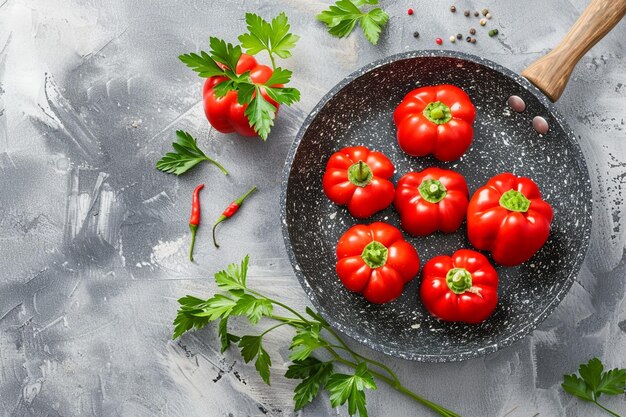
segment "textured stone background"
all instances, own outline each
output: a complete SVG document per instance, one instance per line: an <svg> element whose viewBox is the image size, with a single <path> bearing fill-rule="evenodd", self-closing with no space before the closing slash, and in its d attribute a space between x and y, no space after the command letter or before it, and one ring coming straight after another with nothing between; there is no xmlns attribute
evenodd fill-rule
<svg viewBox="0 0 626 417"><path fill-rule="evenodd" d="M235 352L219 356L213 327L186 336L179 342L170 341L177 298L189 293L206 296L214 289L208 274L250 252L254 285L298 306L308 303L286 259L279 224L279 183L284 157L304 117L327 90L353 70L376 59L402 51L434 47L433 38L466 31L470 25L461 13L450 14L447 3L422 1L382 2L392 17L378 47L369 45L360 34L340 41L329 36L313 19L329 2L295 0L187 1L0 0L0 416L292 416L292 381L282 379L290 334L280 332L269 345L274 361L272 388L266 386ZM591 172L595 198L594 231L585 266L564 302L531 336L493 355L459 364L420 364L384 357L359 346L355 348L389 363L413 389L470 417L595 416L599 412L564 395L559 387L561 375L595 354L612 366L626 366L625 240L622 190L626 176L626 63L623 58L626 21L583 58L558 106L580 139ZM284 9L302 40L286 66L294 70L294 84L302 91L303 101L282 111L268 143L212 132L202 114L199 79L176 60L176 55L206 46L210 34L233 40L244 29L243 16L248 9L269 17ZM585 6L585 0L493 2L456 2L457 8L492 9L494 19L488 25L500 28L501 37L490 40L481 29L477 45L462 43L443 46L481 55L518 71L556 44ZM260 190L234 222L221 228L222 250L212 249L207 228L201 229L196 265L187 261L189 197L195 184L206 181L203 212L207 222L249 184L258 183ZM188 129L201 139L201 146L232 171L228 178L207 164L180 179L156 171L153 164L169 147L176 129ZM427 412L383 386L368 398L372 416L422 416ZM345 409L332 410L324 396L298 416L347 415ZM610 408L626 414L624 396L606 400ZM409 5L417 11L413 18L405 15Z"/></svg>

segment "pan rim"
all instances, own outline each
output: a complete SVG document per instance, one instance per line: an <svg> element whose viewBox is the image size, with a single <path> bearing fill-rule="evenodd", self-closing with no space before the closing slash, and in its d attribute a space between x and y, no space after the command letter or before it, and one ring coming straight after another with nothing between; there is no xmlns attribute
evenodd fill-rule
<svg viewBox="0 0 626 417"><path fill-rule="evenodd" d="M294 272L310 301L324 320L347 336L372 349L388 355L408 360L423 362L457 362L486 355L508 346L524 338L549 316L561 302L569 291L581 269L589 247L592 224L593 199L590 175L582 149L569 125L553 104L541 91L522 76L507 68L490 60L462 52L439 50L417 50L396 54L377 60L358 69L346 77L329 90L312 109L302 124L287 154L281 178L280 212L282 233L286 251ZM546 307L529 322L504 339L497 340L481 348L447 354L425 354L388 346L373 341L367 337L359 334L355 329L338 323L320 305L299 264L291 244L287 222L287 191L292 164L302 139L322 108L343 89L356 79L377 68L399 61L414 58L455 58L475 63L497 71L512 79L534 96L554 118L562 129L576 154L579 169L586 174L584 194L589 197L585 206L582 226L584 233L571 269L564 284Z"/></svg>

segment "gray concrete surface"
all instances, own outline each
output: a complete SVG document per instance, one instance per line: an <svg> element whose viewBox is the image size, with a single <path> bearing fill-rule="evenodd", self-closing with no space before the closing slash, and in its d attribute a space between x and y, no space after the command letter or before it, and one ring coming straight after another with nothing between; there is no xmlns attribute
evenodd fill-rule
<svg viewBox="0 0 626 417"><path fill-rule="evenodd" d="M263 384L253 367L244 364L236 352L219 355L213 327L184 337L179 343L170 341L177 298L189 293L207 297L214 289L208 274L250 252L252 259L251 283L290 303L304 307L308 302L286 259L279 224L279 181L284 157L304 117L327 90L353 70L376 59L402 51L435 47L434 38L467 31L470 25L460 12L452 16L447 3L422 1L382 2L392 17L377 48L367 43L359 33L341 41L330 37L313 17L330 2L294 0L187 1L0 0L0 416L292 416L292 382L279 377L286 367L289 332L278 333L268 346L274 359L272 388ZM626 272L623 190L626 174L626 63L623 58L626 35L626 21L583 58L558 106L580 139L591 172L595 198L594 231L585 266L565 301L531 336L495 354L458 364L420 364L384 357L355 344L355 349L387 362L411 388L470 417L599 416L597 410L564 395L559 386L562 375L596 354L611 366L626 366ZM212 132L204 118L200 98L201 81L175 58L179 53L205 48L210 34L233 40L244 29L243 16L249 10L270 17L285 9L301 41L285 66L294 70L294 83L302 92L302 102L282 110L268 143ZM476 46L463 42L443 47L472 52L519 71L555 44L585 7L585 0L456 2L458 10L490 8L494 17L488 24L502 32L497 41L480 32ZM207 223L238 193L254 182L261 189L235 221L221 228L222 250L212 248L207 227L200 229L196 265L187 262L189 195L199 181L209 184L203 196L203 214ZM154 162L168 149L176 129L187 129L201 138L200 145L232 171L226 178L208 164L179 179L154 170ZM371 416L429 416L423 409L383 385L367 399ZM332 410L325 395L297 416L347 415L346 409ZM626 400L623 396L605 400L609 407L626 415ZM405 16L409 5L417 11L413 17Z"/></svg>

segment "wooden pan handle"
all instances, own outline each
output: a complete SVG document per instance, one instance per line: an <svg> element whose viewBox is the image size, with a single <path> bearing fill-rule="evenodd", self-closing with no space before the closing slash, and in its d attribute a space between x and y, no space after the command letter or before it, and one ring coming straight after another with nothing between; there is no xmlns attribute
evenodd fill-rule
<svg viewBox="0 0 626 417"><path fill-rule="evenodd" d="M553 102L559 99L564 90L574 68L580 59L621 20L626 13L626 0L592 0L564 38L556 48L530 65L521 74L543 92Z"/></svg>

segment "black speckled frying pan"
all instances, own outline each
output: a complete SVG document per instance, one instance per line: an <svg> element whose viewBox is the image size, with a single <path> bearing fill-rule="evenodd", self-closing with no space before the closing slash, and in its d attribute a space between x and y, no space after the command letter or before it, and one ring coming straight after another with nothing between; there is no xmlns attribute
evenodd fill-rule
<svg viewBox="0 0 626 417"><path fill-rule="evenodd" d="M494 351L525 336L551 313L568 291L583 262L588 244L592 219L592 200L589 176L584 159L575 137L549 100L559 98L576 61L626 13L626 0L612 1L594 0L559 46L524 72L526 79L493 62L462 53L446 51L416 51L393 56L366 66L349 76L326 95L306 119L288 155L283 182L282 210L283 232L288 254L302 286L321 315L338 329L374 349L402 358L436 362L464 360ZM532 259L518 267L498 267L500 300L494 316L477 326L442 322L430 316L419 301L419 276L406 286L401 297L388 304L376 305L345 289L335 274L335 248L338 238L350 227L358 223L345 208L337 206L327 199L322 190L322 178L326 162L332 153L344 147L362 145L385 153L396 165L395 182L405 173L435 166L456 170L466 177L471 193L496 174L507 171L534 179L554 209L555 215L549 240ZM468 152L458 161L443 163L431 157L413 158L402 152L397 144L392 116L394 109L408 92L417 87L445 83L457 85L468 93L477 109L474 141ZM464 225L456 233L408 239L417 249L423 264L432 257L470 247ZM399 227L399 216L391 207L362 222L385 221ZM532 127L533 116L543 116L551 126L547 134L539 135ZM507 100L512 94L522 97L526 104L525 112L518 113L509 108Z"/></svg>

